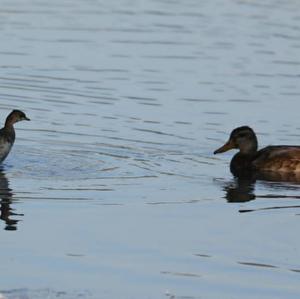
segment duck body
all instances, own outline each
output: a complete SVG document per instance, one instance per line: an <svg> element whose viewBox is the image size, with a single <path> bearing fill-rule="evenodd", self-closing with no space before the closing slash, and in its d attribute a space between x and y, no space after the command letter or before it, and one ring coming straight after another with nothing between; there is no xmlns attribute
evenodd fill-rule
<svg viewBox="0 0 300 299"><path fill-rule="evenodd" d="M11 128L14 130L8 130L4 128L3 127L0 131L0 163L5 160L5 159L8 155L14 143L15 139L15 131L13 127Z"/></svg>
<svg viewBox="0 0 300 299"><path fill-rule="evenodd" d="M253 130L250 127L244 126L233 130L227 143L225 143L222 147L215 151L215 154L221 153L231 149L239 149L239 151L232 159L230 165L230 170L234 175L239 176L251 174L259 172L264 173L272 172L283 173L300 173L300 146L281 145L275 146L268 146L257 151L257 139Z"/></svg>
<svg viewBox="0 0 300 299"><path fill-rule="evenodd" d="M245 175L248 173L249 173L254 170L254 168L252 164L252 162L254 158L253 156L241 154L242 153L238 153L236 154L235 154L230 163L230 170L233 174L244 173Z"/></svg>
<svg viewBox="0 0 300 299"><path fill-rule="evenodd" d="M255 169L267 171L290 172L300 172L300 146L294 146L282 145L280 146L269 146L260 150L255 157L252 163Z"/></svg>
<svg viewBox="0 0 300 299"><path fill-rule="evenodd" d="M15 137L16 137L14 126L13 126L16 122L24 120L30 120L25 114L25 113L19 110L14 110L7 116L6 120L5 125L1 130L0 128L0 163L3 162L8 155L12 148L15 141Z"/></svg>
<svg viewBox="0 0 300 299"><path fill-rule="evenodd" d="M232 173L237 173L259 171L282 172L300 172L300 146L293 146L283 145L281 146L269 146L262 149L258 151L254 155L250 155L239 153L235 154L230 163L230 168Z"/></svg>

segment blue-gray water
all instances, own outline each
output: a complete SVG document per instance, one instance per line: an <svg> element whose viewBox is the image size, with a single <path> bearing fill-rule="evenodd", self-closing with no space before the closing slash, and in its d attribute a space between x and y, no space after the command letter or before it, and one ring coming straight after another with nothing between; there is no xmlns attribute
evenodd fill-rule
<svg viewBox="0 0 300 299"><path fill-rule="evenodd" d="M1 205L0 240L0 291L8 299L70 298L99 299L200 299L272 299L298 299L300 292L299 185L286 182L235 182L227 167L233 153L215 156L211 153L227 139L232 128L244 124L250 125L257 131L260 145L277 144L300 144L299 102L300 98L300 4L298 0L253 0L249 1L229 0L202 1L152 0L147 1L129 0L102 1L66 0L38 1L0 0L0 116L3 121L12 108L19 108L33 120L16 124L17 141L0 174Z"/></svg>

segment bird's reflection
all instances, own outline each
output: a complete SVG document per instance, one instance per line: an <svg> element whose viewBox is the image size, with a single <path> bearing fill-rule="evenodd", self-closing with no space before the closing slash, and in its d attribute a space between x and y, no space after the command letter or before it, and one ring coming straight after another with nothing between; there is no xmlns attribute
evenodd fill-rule
<svg viewBox="0 0 300 299"><path fill-rule="evenodd" d="M12 189L9 188L9 182L3 170L4 169L0 169L0 219L5 222L5 230L17 230L17 224L19 220L15 219L13 219L15 215L16 216L23 216L23 214L18 214L13 212L13 208L11 206L13 200L13 196Z"/></svg>
<svg viewBox="0 0 300 299"><path fill-rule="evenodd" d="M226 198L228 202L244 202L248 201L253 200L256 198L255 193L255 179L239 178L235 177L234 180L225 185L224 189L225 193L225 198Z"/></svg>
<svg viewBox="0 0 300 299"><path fill-rule="evenodd" d="M294 173L287 173L259 172L261 173L256 172L251 174L251 173L240 175L236 175L233 180L229 182L224 186L225 196L228 202L244 202L256 199L257 197L255 194L255 185L257 181L266 184L274 189L282 188L292 190L300 188L300 174ZM265 196L259 196L264 198L268 197L267 195ZM282 185L282 183L291 183L287 184ZM275 196L269 196L273 198ZM282 197L281 195L278 197Z"/></svg>

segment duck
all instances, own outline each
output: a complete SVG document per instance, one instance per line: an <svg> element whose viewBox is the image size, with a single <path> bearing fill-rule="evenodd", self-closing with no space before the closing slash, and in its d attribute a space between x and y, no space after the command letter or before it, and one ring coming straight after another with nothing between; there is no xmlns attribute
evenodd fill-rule
<svg viewBox="0 0 300 299"><path fill-rule="evenodd" d="M25 121L30 121L30 120L26 115L25 113L19 110L14 110L7 116L4 127L0 130L0 163L4 161L8 155L11 150L15 140L15 133L14 124L20 121L27 120Z"/></svg>
<svg viewBox="0 0 300 299"><path fill-rule="evenodd" d="M228 141L221 147L214 151L214 154L219 154L232 149L237 149L239 150L233 157L230 163L230 169L233 175L238 176L256 173L264 173L268 174L275 173L284 175L287 174L300 174L300 146L286 145L280 145L268 146L259 150L258 149L258 142L257 137L253 129L248 126L242 126L234 129L231 133Z"/></svg>

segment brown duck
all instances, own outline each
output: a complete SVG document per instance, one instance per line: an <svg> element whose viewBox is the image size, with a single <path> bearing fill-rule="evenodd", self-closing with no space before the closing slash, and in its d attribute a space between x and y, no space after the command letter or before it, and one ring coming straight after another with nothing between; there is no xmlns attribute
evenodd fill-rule
<svg viewBox="0 0 300 299"><path fill-rule="evenodd" d="M214 154L222 153L232 149L237 149L240 151L235 154L230 163L230 170L235 175L257 172L293 173L300 173L300 146L281 145L277 146L268 146L258 151L258 144L256 135L250 127L246 126L242 126L235 129L231 132L229 140L221 147L214 152Z"/></svg>
<svg viewBox="0 0 300 299"><path fill-rule="evenodd" d="M25 120L29 121L30 120L25 114L25 113L19 110L14 110L7 116L6 121L4 126L0 131L0 162L1 162L6 158L10 151L14 143L15 139L15 135L14 124L19 121Z"/></svg>

